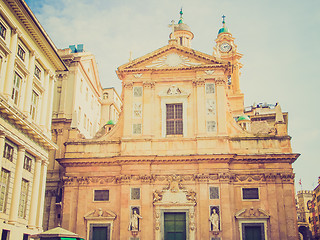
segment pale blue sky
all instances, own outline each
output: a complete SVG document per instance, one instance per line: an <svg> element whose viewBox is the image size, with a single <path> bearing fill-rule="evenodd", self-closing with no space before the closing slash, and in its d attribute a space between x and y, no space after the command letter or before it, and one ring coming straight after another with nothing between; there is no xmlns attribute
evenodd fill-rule
<svg viewBox="0 0 320 240"><path fill-rule="evenodd" d="M85 0L26 0L29 5L47 32L58 48L67 48L69 45L83 43L86 50L95 54L103 87L115 87L120 95L121 89L121 84L115 73L116 68L128 61L130 51L133 51L133 59L142 56L167 44L170 29L168 25L173 20L178 21L180 7L183 6L184 20L191 28L195 36L191 47L211 55L218 31L221 26L221 15L227 15L226 23L234 37L239 50L244 56L241 61L244 65L241 78L241 88L245 96L245 106L250 105L255 102L281 103L282 111L289 111L289 133L292 137L292 144L293 152L302 153L294 165L294 171L296 175L296 183L301 177L303 189L313 189L317 184L317 179L320 174L320 160L316 152L320 147L320 130L319 126L320 110L319 96L320 78L318 74L320 50L319 44L320 32L320 0L301 1L295 0L268 0L263 1L249 0L183 0L93 0L89 1ZM301 190L300 186L296 184L296 189Z"/></svg>

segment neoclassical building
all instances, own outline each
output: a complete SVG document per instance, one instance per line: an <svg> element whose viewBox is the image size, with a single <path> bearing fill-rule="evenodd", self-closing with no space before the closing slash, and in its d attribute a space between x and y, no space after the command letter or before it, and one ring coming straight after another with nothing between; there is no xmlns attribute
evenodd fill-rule
<svg viewBox="0 0 320 240"><path fill-rule="evenodd" d="M171 23L172 31L167 45L119 67L117 73L123 87L122 92L123 108L118 122L111 130L92 139L84 139L74 135L65 144L65 156L58 161L64 167L62 211L62 227L85 237L89 240L163 240L176 239L193 240L197 239L224 240L228 239L243 240L296 240L298 236L292 163L298 158L299 154L292 152L290 141L287 131L287 114L282 112L279 104L272 106L255 106L248 111L243 108L244 96L240 89L241 54L239 53L233 37L223 21L223 26L218 32L213 54L206 54L190 48L194 36L189 26L184 23L182 16L177 24Z"/></svg>
<svg viewBox="0 0 320 240"><path fill-rule="evenodd" d="M92 53L85 51L83 43L76 45L71 45L65 49L59 49L58 54L67 67L68 71L58 71L56 83L54 87L54 94L52 118L52 140L58 145L58 150L50 152L47 179L43 228L46 230L51 229L60 225L61 221L61 210L62 186L61 182L64 170L56 160L64 158L65 148L64 144L69 138L73 138L73 135L79 135L79 137L89 139L94 137L97 133L102 134L110 130L118 120L121 104L120 98L114 88L109 88L103 89L99 78L98 69L95 57Z"/></svg>
<svg viewBox="0 0 320 240"><path fill-rule="evenodd" d="M29 235L38 233L42 231L42 226L45 190L46 178L49 155L50 150L57 149L57 145L51 140L51 118L55 75L55 71L65 71L66 67L58 55L57 50L45 31L27 5L23 0L0 1L0 172L0 231L1 239L6 240L28 239Z"/></svg>

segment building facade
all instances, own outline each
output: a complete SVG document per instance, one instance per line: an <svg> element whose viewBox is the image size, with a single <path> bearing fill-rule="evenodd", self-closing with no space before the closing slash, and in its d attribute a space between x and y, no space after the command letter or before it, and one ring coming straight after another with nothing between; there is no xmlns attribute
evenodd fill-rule
<svg viewBox="0 0 320 240"><path fill-rule="evenodd" d="M312 233L313 238L316 239L320 239L320 178L319 176L318 185L313 191L312 198L309 202L308 200L308 208L310 213L309 217L310 229Z"/></svg>
<svg viewBox="0 0 320 240"><path fill-rule="evenodd" d="M310 210L308 206L311 203L313 195L313 191L311 190L301 190L297 192L296 200L297 202L297 209L298 225L299 235L301 240L312 240L312 235L311 228L312 230L310 215L311 214Z"/></svg>
<svg viewBox="0 0 320 240"><path fill-rule="evenodd" d="M59 55L68 68L68 71L57 72L57 81L55 85L52 120L52 139L58 145L58 150L51 152L49 161L46 192L44 216L44 229L47 230L61 225L61 210L62 184L61 182L64 170L56 160L64 157L65 149L64 143L75 136L88 139L92 138L99 132L111 129L118 119L121 105L121 101L114 88L102 89L96 61L93 54L85 51L83 44L70 45L69 48L58 50ZM106 129L109 119L111 121Z"/></svg>
<svg viewBox="0 0 320 240"><path fill-rule="evenodd" d="M243 102L244 96L240 89L241 55L238 51L232 35L223 22L223 27L219 30L213 53L210 55L191 49L191 43L194 36L189 26L184 23L182 13L178 24L172 23L169 44L119 67L117 73L123 87L122 92L123 108L117 124L109 131L92 139L73 138L65 143L65 156L58 161L66 169L63 178L62 227L74 232L91 240L182 239L187 240L202 239L219 240L223 239L250 240L294 240L298 239L297 221L292 164L300 155L292 152L285 116L278 104L263 120L255 119L260 125L253 122L245 113ZM267 123L268 131L264 129Z"/></svg>
<svg viewBox="0 0 320 240"><path fill-rule="evenodd" d="M49 155L49 151L58 148L51 139L51 117L55 76L55 71L65 71L66 67L59 57L56 48L25 2L21 0L9 1L0 1L0 160L1 182L0 205L0 219L1 239L7 240L28 239L28 235L42 232L42 224L46 177Z"/></svg>

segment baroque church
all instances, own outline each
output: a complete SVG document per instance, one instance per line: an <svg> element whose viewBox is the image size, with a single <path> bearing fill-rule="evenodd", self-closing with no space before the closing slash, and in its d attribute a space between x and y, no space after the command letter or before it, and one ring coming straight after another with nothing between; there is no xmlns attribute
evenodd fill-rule
<svg viewBox="0 0 320 240"><path fill-rule="evenodd" d="M253 106L248 110L244 108L244 96L240 88L241 57L233 36L226 26L224 18L211 55L192 49L191 44L194 35L188 25L184 23L182 10L178 24L172 23L172 31L167 45L118 67L117 74L122 84L122 110L116 125L90 139L84 139L75 128L65 144L65 154L59 161L65 170L63 180L62 217L61 226L90 240L205 240L251 240L297 240L298 236L294 194L294 176L292 164L300 155L292 152L290 138L287 131L288 121L287 113L282 112L279 104L271 105L264 104Z"/></svg>

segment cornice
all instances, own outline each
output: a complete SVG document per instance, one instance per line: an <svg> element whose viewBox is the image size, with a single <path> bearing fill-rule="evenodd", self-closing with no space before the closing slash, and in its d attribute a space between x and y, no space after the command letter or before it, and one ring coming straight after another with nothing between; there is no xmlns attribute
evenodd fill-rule
<svg viewBox="0 0 320 240"><path fill-rule="evenodd" d="M266 163L272 163L277 162L288 163L292 164L300 155L295 153L289 154L283 154L272 154L250 155L224 154L200 155L171 156L159 156L155 155L143 156L118 156L101 158L101 157L74 158L68 158L60 159L59 163L65 167L76 167L99 166L117 165L128 164L157 164L180 163L226 163L230 164L235 163L251 164Z"/></svg>

